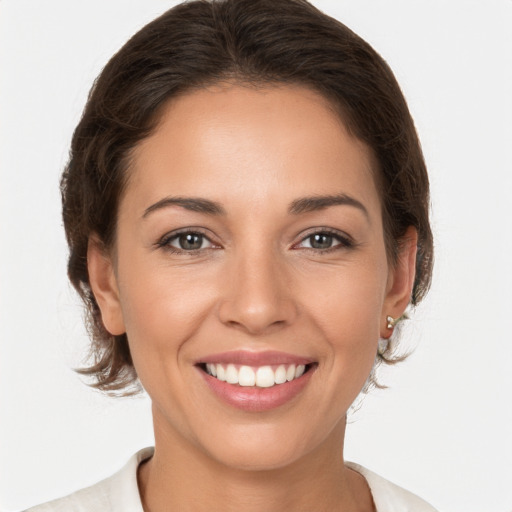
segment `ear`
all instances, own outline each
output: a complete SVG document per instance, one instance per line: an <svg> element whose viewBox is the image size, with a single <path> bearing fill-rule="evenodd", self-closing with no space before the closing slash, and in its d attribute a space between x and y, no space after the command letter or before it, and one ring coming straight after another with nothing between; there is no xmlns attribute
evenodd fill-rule
<svg viewBox="0 0 512 512"><path fill-rule="evenodd" d="M121 306L117 281L111 256L107 252L102 242L95 236L91 236L88 243L87 262L90 286L96 300L100 309L102 320L105 327L108 332L113 335L120 335L125 333L125 329Z"/></svg>
<svg viewBox="0 0 512 512"><path fill-rule="evenodd" d="M413 226L409 226L406 232L400 241L398 257L396 263L389 268L388 280L381 322L381 338L389 338L392 332L387 326L388 323L386 319L388 315L396 319L403 315L410 301L412 293L415 277L417 245L418 237L417 231Z"/></svg>

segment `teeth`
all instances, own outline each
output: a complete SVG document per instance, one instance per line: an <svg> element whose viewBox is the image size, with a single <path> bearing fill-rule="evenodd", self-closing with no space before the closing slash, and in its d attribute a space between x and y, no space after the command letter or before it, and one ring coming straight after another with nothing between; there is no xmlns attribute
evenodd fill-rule
<svg viewBox="0 0 512 512"><path fill-rule="evenodd" d="M238 373L234 365L230 364L229 364L226 369L225 375L226 381L227 382L231 384L238 384L239 378Z"/></svg>
<svg viewBox="0 0 512 512"><path fill-rule="evenodd" d="M265 388L291 381L300 377L305 373L306 365L280 365L275 370L270 366L265 366L254 368L247 366L241 366L238 368L233 364L224 365L208 363L205 368L208 374L222 381L228 382L230 384L237 384L244 387L255 387Z"/></svg>
<svg viewBox="0 0 512 512"><path fill-rule="evenodd" d="M216 366L216 374L217 372L216 378L222 381L226 381L225 372L224 368L222 365L218 364Z"/></svg>
<svg viewBox="0 0 512 512"><path fill-rule="evenodd" d="M280 365L276 370L275 373L275 383L277 384L281 384L286 382L286 369L284 365Z"/></svg>
<svg viewBox="0 0 512 512"><path fill-rule="evenodd" d="M216 366L217 365L211 364L210 363L206 365L208 373L213 376L215 376L217 375L217 371Z"/></svg>
<svg viewBox="0 0 512 512"><path fill-rule="evenodd" d="M275 382L275 377L274 372L270 366L264 366L257 369L256 375L256 383L257 387L272 387Z"/></svg>
<svg viewBox="0 0 512 512"><path fill-rule="evenodd" d="M254 370L250 367L246 366L242 366L239 371L238 380L239 385L245 387L254 386L256 378Z"/></svg>
<svg viewBox="0 0 512 512"><path fill-rule="evenodd" d="M303 374L305 370L305 365L299 365L296 367L295 374L295 378L298 378L303 375Z"/></svg>
<svg viewBox="0 0 512 512"><path fill-rule="evenodd" d="M295 373L296 369L295 365L290 365L287 370L286 373L286 380L289 381L293 380L295 377Z"/></svg>

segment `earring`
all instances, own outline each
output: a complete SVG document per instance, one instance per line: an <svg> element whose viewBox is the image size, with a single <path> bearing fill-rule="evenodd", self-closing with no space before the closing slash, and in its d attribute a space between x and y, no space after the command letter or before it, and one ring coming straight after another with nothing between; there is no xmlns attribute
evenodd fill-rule
<svg viewBox="0 0 512 512"><path fill-rule="evenodd" d="M390 316L387 316L386 319L387 323L387 327L388 329L392 329L395 327L397 320Z"/></svg>

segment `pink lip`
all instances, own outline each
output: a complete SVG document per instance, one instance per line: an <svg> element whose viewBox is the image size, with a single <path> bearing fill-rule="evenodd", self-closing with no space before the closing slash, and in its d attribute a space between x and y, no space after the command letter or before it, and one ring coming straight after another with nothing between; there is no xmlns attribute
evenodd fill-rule
<svg viewBox="0 0 512 512"><path fill-rule="evenodd" d="M246 387L221 381L210 375L200 368L201 363L212 363L243 365L255 367L260 366L273 366L281 364L287 365L292 364L297 365L301 364L306 365L312 363L311 359L275 351L257 352L241 351L213 354L198 361L197 367L209 389L219 398L226 403L238 409L250 412L263 412L279 407L289 402L299 394L306 386L314 372L315 367L310 368L300 377L289 382L278 384L268 388Z"/></svg>
<svg viewBox="0 0 512 512"><path fill-rule="evenodd" d="M315 362L312 359L277 351L272 351L256 352L244 350L239 350L213 354L209 355L197 361L196 364L206 363L217 364L226 364L245 365L255 367L269 365L269 366L282 364L287 365L293 364L297 365L301 364L305 365Z"/></svg>

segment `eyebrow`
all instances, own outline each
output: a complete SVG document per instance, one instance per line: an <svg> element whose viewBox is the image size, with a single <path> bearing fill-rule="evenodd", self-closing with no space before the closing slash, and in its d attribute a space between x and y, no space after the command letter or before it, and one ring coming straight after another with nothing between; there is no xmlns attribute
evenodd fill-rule
<svg viewBox="0 0 512 512"><path fill-rule="evenodd" d="M158 210L171 206L179 206L187 210L212 215L225 215L225 209L218 203L204 198L174 197L166 197L153 204L146 209L142 217L145 218L150 214Z"/></svg>
<svg viewBox="0 0 512 512"><path fill-rule="evenodd" d="M345 205L351 206L360 209L368 219L369 213L363 204L354 198L345 194L338 194L334 195L314 196L300 198L293 201L290 205L288 210L290 214L298 215L324 209L332 206ZM153 212L171 206L179 206L190 211L212 215L225 215L227 211L218 203L204 198L184 197L166 197L153 204L146 209L142 217L145 218Z"/></svg>
<svg viewBox="0 0 512 512"><path fill-rule="evenodd" d="M367 209L361 202L354 198L345 194L337 194L335 195L315 196L300 198L291 202L289 209L289 213L296 215L324 209L332 206L345 205L354 207L362 211L368 219L370 217Z"/></svg>

